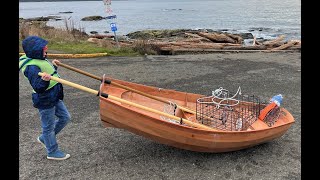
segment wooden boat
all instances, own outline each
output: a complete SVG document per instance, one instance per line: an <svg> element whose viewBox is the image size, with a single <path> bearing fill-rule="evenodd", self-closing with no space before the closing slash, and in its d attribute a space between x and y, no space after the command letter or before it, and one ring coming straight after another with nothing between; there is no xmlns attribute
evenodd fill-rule
<svg viewBox="0 0 320 180"><path fill-rule="evenodd" d="M247 148L273 140L283 135L290 127L294 122L293 116L284 108L278 108L281 112L272 126L257 118L245 128L240 131L230 130L225 130L217 128L205 129L189 126L183 123L173 122L156 113L148 111L114 100L108 98L100 97L100 116L102 123L105 127L121 128L163 144L182 149L201 152L213 152L213 153L234 151ZM196 104L198 98L205 97L202 95L176 91L175 90L165 89L128 82L111 78L107 78L113 82L145 93L166 101L173 102L179 106L185 107L191 109L197 109ZM100 87L100 92L112 95L119 98L151 108L160 111L164 111L165 103L119 87L113 86L110 84L102 83ZM187 119L198 124L200 122L196 120L196 114L190 113L177 108L175 115L180 118Z"/></svg>
<svg viewBox="0 0 320 180"><path fill-rule="evenodd" d="M225 97L230 95L222 91L213 91L213 97L207 97L202 95L143 85L111 78L101 78L62 63L57 64L59 65L101 81L100 90L98 91L55 77L51 77L52 80L92 93L100 97L100 117L104 127L121 128L163 144L182 149L201 152L211 152L216 153L234 151L247 148L273 140L282 136L291 126L294 122L294 118L285 108L278 106L274 106L270 109L270 105L256 101L254 97L248 96L235 99L235 95L230 98L224 98L221 100L215 93L221 94ZM224 105L224 109L219 107ZM38 74L42 76L43 72Z"/></svg>

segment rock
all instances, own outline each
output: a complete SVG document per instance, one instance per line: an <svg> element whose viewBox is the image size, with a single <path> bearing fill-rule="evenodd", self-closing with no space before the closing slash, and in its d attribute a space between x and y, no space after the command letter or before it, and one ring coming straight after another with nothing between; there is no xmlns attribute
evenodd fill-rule
<svg viewBox="0 0 320 180"><path fill-rule="evenodd" d="M71 32L73 34L81 36L87 36L89 35L85 32L83 31L85 30L80 30L82 29L78 30L80 29L72 29Z"/></svg>
<svg viewBox="0 0 320 180"><path fill-rule="evenodd" d="M24 22L28 22L43 21L48 21L52 19L54 20L58 20L62 18L59 16L49 16L45 17L41 16L43 17L39 17L24 19L23 18L18 20L23 20Z"/></svg>
<svg viewBox="0 0 320 180"><path fill-rule="evenodd" d="M120 41L128 41L129 40L127 36L119 35L117 35L117 39ZM114 36L113 35L113 37L114 37Z"/></svg>
<svg viewBox="0 0 320 180"><path fill-rule="evenodd" d="M88 36L92 38L103 39L113 39L114 37L114 35L105 35L96 34Z"/></svg>
<svg viewBox="0 0 320 180"><path fill-rule="evenodd" d="M82 18L81 21L96 21L100 20L105 19L104 17L100 16L89 16Z"/></svg>
<svg viewBox="0 0 320 180"><path fill-rule="evenodd" d="M66 14L70 13L74 13L70 11L66 11L64 12L58 12L61 13Z"/></svg>
<svg viewBox="0 0 320 180"><path fill-rule="evenodd" d="M89 42L96 43L100 40L97 38L89 38L87 41Z"/></svg>
<svg viewBox="0 0 320 180"><path fill-rule="evenodd" d="M244 39L253 39L254 38L252 34L253 33L240 33L239 35Z"/></svg>
<svg viewBox="0 0 320 180"><path fill-rule="evenodd" d="M184 29L176 29L170 30L164 29L166 30L150 30L138 31L131 33L127 34L127 38L128 37L132 39L148 39L163 38L167 38L179 36L179 37L183 37L185 36L185 32L194 33L192 32L197 32L200 30Z"/></svg>
<svg viewBox="0 0 320 180"><path fill-rule="evenodd" d="M91 34L98 34L98 32L96 31L90 31Z"/></svg>
<svg viewBox="0 0 320 180"><path fill-rule="evenodd" d="M26 22L31 21L48 21L52 18L46 17L34 17L36 18L31 18L25 19Z"/></svg>

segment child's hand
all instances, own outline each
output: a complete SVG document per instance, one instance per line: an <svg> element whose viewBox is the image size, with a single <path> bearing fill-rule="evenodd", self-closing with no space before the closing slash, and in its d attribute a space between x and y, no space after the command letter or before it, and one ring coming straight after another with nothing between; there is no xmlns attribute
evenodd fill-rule
<svg viewBox="0 0 320 180"><path fill-rule="evenodd" d="M51 79L51 75L46 73L42 73L45 75L42 76L42 80L47 81L49 81Z"/></svg>
<svg viewBox="0 0 320 180"><path fill-rule="evenodd" d="M60 63L60 61L56 59L55 58L52 62L53 65L57 66L57 63Z"/></svg>

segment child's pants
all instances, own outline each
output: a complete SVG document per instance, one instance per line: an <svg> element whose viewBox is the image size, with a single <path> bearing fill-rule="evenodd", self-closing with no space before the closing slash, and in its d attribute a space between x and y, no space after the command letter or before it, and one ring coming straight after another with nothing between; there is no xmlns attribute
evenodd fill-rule
<svg viewBox="0 0 320 180"><path fill-rule="evenodd" d="M58 145L56 140L56 136L66 125L70 120L70 115L67 109L62 100L58 100L60 101L53 107L49 109L39 109L40 116L42 129L42 137L46 146L47 152L49 154L58 150ZM55 118L58 117L58 119Z"/></svg>

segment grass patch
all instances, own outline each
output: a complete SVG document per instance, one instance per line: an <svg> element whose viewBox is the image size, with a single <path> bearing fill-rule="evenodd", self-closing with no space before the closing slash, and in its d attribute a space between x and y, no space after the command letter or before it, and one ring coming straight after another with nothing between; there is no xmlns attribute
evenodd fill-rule
<svg viewBox="0 0 320 180"><path fill-rule="evenodd" d="M22 46L22 40L28 36L35 35L47 40L48 44L49 51L55 51L68 54L80 54L103 53L107 53L112 56L138 56L144 53L139 51L135 48L126 46L121 47L117 47L112 40L101 40L94 42L89 42L88 40L90 36L74 28L74 26L71 26L66 23L66 29L56 29L45 26L45 23L34 23L29 24L25 22L22 22L19 27L19 52L24 52Z"/></svg>
<svg viewBox="0 0 320 180"><path fill-rule="evenodd" d="M109 49L111 48L100 47L95 44L88 42L84 41L74 42L73 43L67 42L60 42L52 41L48 43L49 48L53 50L61 51L65 53L76 54L82 54L101 53L107 53L112 56L137 56L140 54L139 53L128 47L113 48Z"/></svg>
<svg viewBox="0 0 320 180"><path fill-rule="evenodd" d="M97 45L87 42L83 41L75 42L70 43L70 42L49 41L48 45L49 49L54 50L65 52L65 53L78 54L103 53L107 52L107 49L102 47L97 47Z"/></svg>

